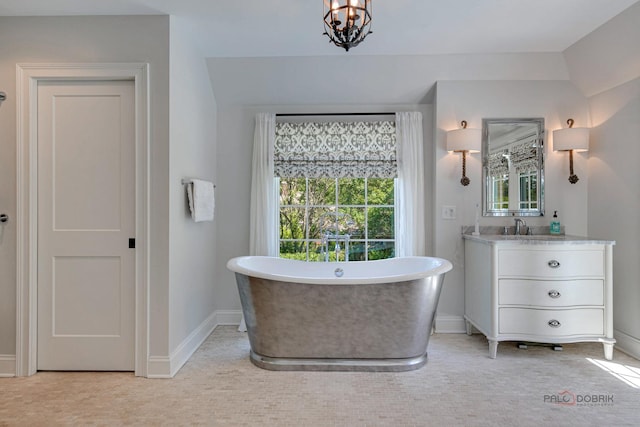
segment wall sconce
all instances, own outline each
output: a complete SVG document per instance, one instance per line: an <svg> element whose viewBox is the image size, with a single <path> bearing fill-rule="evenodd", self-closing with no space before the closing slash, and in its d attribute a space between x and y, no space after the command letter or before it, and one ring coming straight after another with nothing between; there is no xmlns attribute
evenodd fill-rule
<svg viewBox="0 0 640 427"><path fill-rule="evenodd" d="M589 147L589 128L573 128L574 120L570 118L567 120L568 128L561 129L553 131L553 147L554 151L569 151L570 165L570 175L568 179L571 184L575 184L579 179L574 173L573 164L573 151L588 151Z"/></svg>
<svg viewBox="0 0 640 427"><path fill-rule="evenodd" d="M461 128L447 132L447 151L452 152L462 152L462 177L460 182L463 186L467 186L470 182L470 180L466 175L466 157L467 153L479 153L481 145L481 129L467 129L467 122L463 120L461 123Z"/></svg>

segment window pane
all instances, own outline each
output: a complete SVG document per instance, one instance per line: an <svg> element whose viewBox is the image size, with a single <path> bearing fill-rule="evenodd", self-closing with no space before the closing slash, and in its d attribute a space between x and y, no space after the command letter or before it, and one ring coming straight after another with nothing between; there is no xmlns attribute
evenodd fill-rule
<svg viewBox="0 0 640 427"><path fill-rule="evenodd" d="M501 181L501 185L502 189L501 188L502 195L500 200L501 202L501 209L508 209L509 205L509 179L505 179Z"/></svg>
<svg viewBox="0 0 640 427"><path fill-rule="evenodd" d="M325 261L325 257L322 246L320 241L310 241L309 244L309 261Z"/></svg>
<svg viewBox="0 0 640 427"><path fill-rule="evenodd" d="M493 189L492 200L491 204L493 209L508 209L509 202L508 197L508 178L496 178L492 178L493 184Z"/></svg>
<svg viewBox="0 0 640 427"><path fill-rule="evenodd" d="M368 208L368 228L369 238L374 239L394 239L394 208Z"/></svg>
<svg viewBox="0 0 640 427"><path fill-rule="evenodd" d="M342 234L350 234L352 238L365 238L365 208L340 208L339 212L338 231Z"/></svg>
<svg viewBox="0 0 640 427"><path fill-rule="evenodd" d="M312 261L345 261L347 245L344 240L333 238L323 245L322 238L323 233L334 235L349 234L348 261L361 261L393 257L395 252L394 235L394 179L366 178L280 178L280 255L285 258ZM382 242L374 239L392 240ZM336 183L340 187L336 194ZM366 207L375 205L383 207Z"/></svg>
<svg viewBox="0 0 640 427"><path fill-rule="evenodd" d="M522 176L520 179L520 201L522 201L526 202L530 200L529 187L529 176Z"/></svg>
<svg viewBox="0 0 640 427"><path fill-rule="evenodd" d="M280 205L305 205L306 201L305 193L306 191L306 178L280 178Z"/></svg>
<svg viewBox="0 0 640 427"><path fill-rule="evenodd" d="M394 179L380 178L370 178L368 181L368 204L373 205L394 205Z"/></svg>
<svg viewBox="0 0 640 427"><path fill-rule="evenodd" d="M534 174L530 176L530 199L532 206L537 205L538 194L537 193L537 175Z"/></svg>
<svg viewBox="0 0 640 427"><path fill-rule="evenodd" d="M335 205L335 178L308 178L309 185L308 194L310 205Z"/></svg>
<svg viewBox="0 0 640 427"><path fill-rule="evenodd" d="M395 242L370 242L368 252L368 259L371 260L384 259L393 257L395 253Z"/></svg>
<svg viewBox="0 0 640 427"><path fill-rule="evenodd" d="M339 188L338 203L341 205L365 205L365 178L342 178L338 180Z"/></svg>
<svg viewBox="0 0 640 427"><path fill-rule="evenodd" d="M300 260L306 260L306 242L302 241L280 241L280 257L284 258Z"/></svg>
<svg viewBox="0 0 640 427"><path fill-rule="evenodd" d="M320 239L324 232L328 232L332 234L336 234L336 217L334 208L309 208L309 239Z"/></svg>
<svg viewBox="0 0 640 427"><path fill-rule="evenodd" d="M280 239L302 239L306 238L305 221L305 208L294 208L280 207Z"/></svg>
<svg viewBox="0 0 640 427"><path fill-rule="evenodd" d="M350 242L349 249L349 261L366 261L366 246L364 242L355 241L357 242Z"/></svg>

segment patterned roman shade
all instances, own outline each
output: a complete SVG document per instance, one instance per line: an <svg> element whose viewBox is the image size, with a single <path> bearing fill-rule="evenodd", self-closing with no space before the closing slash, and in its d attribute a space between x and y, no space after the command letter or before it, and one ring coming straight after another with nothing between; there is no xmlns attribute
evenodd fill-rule
<svg viewBox="0 0 640 427"><path fill-rule="evenodd" d="M318 178L323 177L338 178L347 177L392 178L397 177L396 150L396 127L394 121L376 121L372 122L276 123L276 131L274 151L274 175L278 177L303 177Z"/></svg>
<svg viewBox="0 0 640 427"><path fill-rule="evenodd" d="M505 156L509 154L507 150L501 150L494 153L489 154L489 176L496 178L500 178L509 175L509 169L508 158Z"/></svg>
<svg viewBox="0 0 640 427"><path fill-rule="evenodd" d="M535 141L526 141L522 143L510 146L509 148L500 150L489 155L489 176L496 177L502 177L508 175L510 166L518 173L525 173L538 170L538 145Z"/></svg>
<svg viewBox="0 0 640 427"><path fill-rule="evenodd" d="M510 149L511 161L514 167L518 173L524 173L538 170L538 160L536 144L531 141L526 142L515 146Z"/></svg>

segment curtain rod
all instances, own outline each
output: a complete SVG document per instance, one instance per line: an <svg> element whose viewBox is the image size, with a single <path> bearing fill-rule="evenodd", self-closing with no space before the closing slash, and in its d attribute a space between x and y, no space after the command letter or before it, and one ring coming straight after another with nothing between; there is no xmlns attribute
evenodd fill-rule
<svg viewBox="0 0 640 427"><path fill-rule="evenodd" d="M395 115L395 112L370 112L372 113L364 112L357 113L277 113L275 117L290 117L313 116L364 116L385 115Z"/></svg>

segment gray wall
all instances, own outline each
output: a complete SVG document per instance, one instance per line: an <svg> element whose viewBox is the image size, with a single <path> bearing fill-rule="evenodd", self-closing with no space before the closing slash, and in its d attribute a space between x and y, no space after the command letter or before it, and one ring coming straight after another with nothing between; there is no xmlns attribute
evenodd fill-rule
<svg viewBox="0 0 640 427"><path fill-rule="evenodd" d="M562 127L568 116L594 127L590 154L577 154L576 167L581 181L571 188L566 181L567 155L551 152L551 140L547 146L547 209L558 209L569 232L619 240L614 255L615 326L628 347L640 355L640 323L637 318L639 237L636 223L626 223L624 219L638 217L637 167L618 167L637 157L640 60L640 4L635 5L561 54L529 54L251 58L208 58L206 74L194 48L186 24L172 17L88 17L0 18L0 82L9 99L0 105L0 210L14 219L0 229L0 357L15 354L16 150L15 63L92 62L149 62L151 66L151 257L150 356L167 356L214 310L240 309L233 276L224 267L230 257L248 254L249 187L254 114L259 111L288 112L334 112L420 110L425 116L425 156L427 196L427 239L432 254L452 259L457 268L448 276L439 312L440 330L458 330L462 312L459 225L473 223L473 208L480 198L480 161L473 155L469 162L470 187L459 186L460 158L444 152L444 134L464 119L477 128L483 116L545 116L548 131ZM217 182L216 222L195 225L187 217L181 177L196 176ZM442 204L458 205L458 221L446 222L438 218ZM500 223L504 220L483 219L483 224Z"/></svg>
<svg viewBox="0 0 640 427"><path fill-rule="evenodd" d="M197 178L217 182L216 166L217 130L217 111L205 60L193 41L188 23L176 17L170 17L170 113L169 206L170 224L168 317L169 321L169 354L176 350L185 339L214 313L215 287L217 274L216 253L216 226L219 221L194 223L191 218L186 195L186 187L180 183L183 178Z"/></svg>
<svg viewBox="0 0 640 427"><path fill-rule="evenodd" d="M8 213L12 220L0 230L0 356L4 355L5 366L15 353L16 249L16 101L16 63L107 62L148 62L150 66L151 174L150 193L151 279L149 316L150 320L150 357L167 358L201 325L214 313L216 266L216 222L195 224L189 217L185 188L181 183L182 177L195 177L216 181L216 106L205 60L195 47L188 24L175 17L159 16L139 17L70 17L0 18L0 80L9 99L0 105L0 149L0 211Z"/></svg>
<svg viewBox="0 0 640 427"><path fill-rule="evenodd" d="M591 96L613 88L621 84L637 78L640 74L640 3L636 3L612 19L565 50L564 54L571 79L581 90L587 96Z"/></svg>
<svg viewBox="0 0 640 427"><path fill-rule="evenodd" d="M463 332L464 292L464 249L460 226L474 224L476 203L482 206L481 154L471 154L467 164L467 173L472 182L466 187L460 185L461 164L460 155L446 152L446 131L459 128L460 120L466 120L471 128L481 128L483 118L513 118L540 117L545 118L545 217L526 217L527 225L549 225L551 212L558 210L561 222L568 234L587 236L587 191L589 183L587 157L581 154L575 155L575 171L581 180L575 185L568 183L569 163L566 153L553 151L552 130L564 127L567 118L572 117L577 125L588 126L588 104L584 96L570 81L486 81L464 82L440 81L436 89L434 152L436 180L435 200L433 216L435 235L435 254L453 262L455 268L447 275L439 306L436 330L442 332ZM513 225L513 219L508 217L483 218L480 219L480 225ZM442 206L457 206L457 220L441 219Z"/></svg>
<svg viewBox="0 0 640 427"><path fill-rule="evenodd" d="M218 211L217 259L216 310L240 310L240 304L234 276L226 267L227 261L236 256L248 255L249 251L249 215L251 180L251 164L255 115L259 112L290 113L325 113L420 111L423 115L423 121L425 165L431 164L431 149L432 109L432 105L337 105L333 106L301 105L228 106L218 108L218 140L223 141L218 148L218 174L221 178L218 186L217 197L220 207ZM429 210L432 184L430 174L425 178L426 204ZM427 222L427 232L430 236L430 222Z"/></svg>
<svg viewBox="0 0 640 427"><path fill-rule="evenodd" d="M613 260L614 264L613 278L614 282L614 332L619 346L635 356L640 357L640 272L640 223L639 219L640 205L640 173L637 164L640 157L640 78L594 96L589 99L591 109L592 125L589 156L590 179L589 194L589 234L605 236L616 241Z"/></svg>
<svg viewBox="0 0 640 427"><path fill-rule="evenodd" d="M460 158L444 151L445 131L456 128L462 118L479 127L482 117L545 117L547 130L546 163L546 211L558 209L568 233L613 238L630 229L599 211L601 193L629 195L610 191L613 180L603 180L608 191L600 191L599 183L593 183L594 163L590 153L576 155L576 170L581 179L575 186L567 183L568 161L566 153L553 152L552 130L564 127L567 118L573 117L580 126L598 126L590 116L603 109L613 114L606 98L584 98L625 83L640 76L640 4L636 4L561 54L507 54L479 55L293 57L273 58L208 58L209 73L220 111L218 118L218 174L225 182L219 193L220 207L217 246L219 280L216 284L216 309L239 309L233 277L223 267L229 258L248 253L248 220L250 169L254 114L258 111L365 111L374 106L395 110L397 106L412 106L435 115L426 126L425 149L432 157L427 163L427 200L428 242L432 254L452 259L456 267L447 279L439 311L439 330L460 331L463 306L460 225L473 223L474 207L480 200L480 158L472 155L468 166L473 184L466 189L459 186ZM615 307L617 323L637 339L640 335L635 318L618 302ZM618 301L626 295L633 296L638 287L632 280L632 276L616 267ZM458 206L458 221L440 220L440 209L445 203ZM637 128L627 121L619 138L637 141ZM637 99L634 85L617 90L609 96L617 98L628 89L632 95L631 112ZM506 219L482 218L482 224L501 225ZM548 224L548 216L528 219L531 224ZM632 182L638 181L629 168L621 173ZM636 245L627 257L637 260L639 253ZM621 254L615 258L616 266L627 258Z"/></svg>
<svg viewBox="0 0 640 427"><path fill-rule="evenodd" d="M7 213L12 219L1 231L0 250L0 355L15 355L16 332L16 222L16 63L102 62L149 62L151 76L150 104L151 134L151 221L150 225L151 247L151 298L150 315L151 331L150 342L151 354L166 355L168 350L168 325L166 305L168 290L168 277L169 199L167 190L169 173L169 18L156 16L138 17L0 17L0 83L9 98L0 105L0 204L0 210Z"/></svg>
<svg viewBox="0 0 640 427"><path fill-rule="evenodd" d="M434 98L436 80L468 80L469 86L460 85L452 87L476 89L468 96L462 91L444 100L453 110L466 108L467 100L474 109L465 117L453 116L447 119L445 129L451 129L464 117L472 123L489 114L512 117L515 112L545 117L551 100L536 101L534 107L526 108L527 98L537 99L536 91L541 88L548 94L560 88L558 98L569 92L572 104L576 95L576 89L568 82L568 73L561 54L507 54L503 55L447 55L429 56L250 58L209 58L208 63L218 106L218 174L222 183L217 194L220 202L217 252L219 281L216 285L216 309L238 310L240 306L233 276L225 267L227 260L235 256L249 254L249 204L254 118L257 111L284 112L347 112L419 110L425 115L424 129L427 214L427 248L432 255L451 257L453 253L436 246L439 240L459 241L459 225L443 234L438 228L443 225L436 219L440 204L434 200L436 190L451 187L453 194L459 194L459 156L450 156L449 170L437 164L434 155L434 141L441 136L432 118L440 100ZM451 316L454 331L461 331L463 302L459 291L463 276L455 272L447 278L439 315ZM463 201L454 200L466 224L473 224L473 218L464 217L465 206L480 197L479 193ZM510 80L509 86L499 87L500 91L491 93L489 82L484 86L475 80ZM573 223L586 232L586 216L583 211ZM477 167L472 173L472 182L479 183L480 175ZM561 122L550 112L552 126ZM581 117L586 109L586 100L579 96L583 103ZM510 98L508 92L512 88L517 89ZM444 322L439 322L445 328L452 329ZM578 161L578 174L583 162ZM564 167L558 174L566 172Z"/></svg>
<svg viewBox="0 0 640 427"><path fill-rule="evenodd" d="M236 105L243 106L268 105L272 106L301 105L331 106L405 105L429 104L433 102L433 85L440 80L566 80L569 76L562 53L516 54L361 56L283 57L233 58L208 58L208 62L212 83L218 106Z"/></svg>
<svg viewBox="0 0 640 427"><path fill-rule="evenodd" d="M640 27L640 3L637 3L567 49L565 55L572 79L589 97L591 121L592 126L589 151L588 234L616 240L613 259L614 301L614 334L618 342L617 346L640 359L640 313L638 309L640 302L640 242L640 223L637 218L640 207L640 173L636 164L640 156Z"/></svg>

